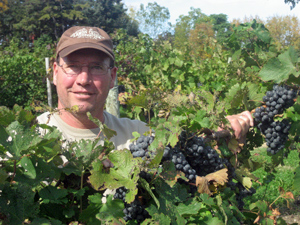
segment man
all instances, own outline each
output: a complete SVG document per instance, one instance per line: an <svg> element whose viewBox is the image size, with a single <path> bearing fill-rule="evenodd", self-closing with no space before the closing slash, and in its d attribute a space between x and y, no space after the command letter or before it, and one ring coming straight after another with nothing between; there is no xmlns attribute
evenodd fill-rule
<svg viewBox="0 0 300 225"><path fill-rule="evenodd" d="M106 125L117 132L116 136L112 137L110 141L114 143L116 149L121 149L128 148L130 140L134 131L141 133L148 131L149 129L143 122L136 120L132 120L125 118L118 118L104 111L105 101L109 91L114 85L117 69L114 64L113 42L107 33L100 29L95 27L72 27L63 34L57 46L56 53L56 60L53 66L53 82L56 86L58 97L58 112L50 115L48 111L38 117L38 123L47 123L51 126L55 126L62 132L63 138L69 141L75 141L81 139L95 139L101 130L98 126L88 119L86 113L90 112L93 117L97 118ZM66 110L78 105L78 111Z"/></svg>
<svg viewBox="0 0 300 225"><path fill-rule="evenodd" d="M149 130L145 123L137 120L132 120L125 118L118 118L108 113L104 110L105 102L109 91L114 85L117 69L114 64L113 42L107 33L101 29L94 27L83 27L79 26L70 28L64 32L57 46L56 53L56 60L53 66L53 82L56 86L58 97L58 113L51 114L47 112L38 117L38 123L48 123L48 125L55 126L62 132L64 138L70 141L75 141L81 139L93 139L98 136L100 129L93 122L88 119L86 113L90 112L92 116L97 118L111 129L115 130L118 134L111 139L117 149L129 148L130 141L133 137L131 133L135 131L141 134ZM253 120L250 112L246 111L238 115L228 116L228 119L235 132L235 136L239 139L243 141L250 126L253 126ZM67 110L77 105L79 107L77 111Z"/></svg>

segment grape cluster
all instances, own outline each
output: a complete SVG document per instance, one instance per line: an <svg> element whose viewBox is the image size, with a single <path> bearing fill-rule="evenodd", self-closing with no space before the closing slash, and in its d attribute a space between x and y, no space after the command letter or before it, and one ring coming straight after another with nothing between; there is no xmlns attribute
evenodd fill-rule
<svg viewBox="0 0 300 225"><path fill-rule="evenodd" d="M262 124L260 127L261 132L262 132L265 137L266 143L268 147L267 151L271 153L271 154L275 154L279 151L284 148L285 143L287 140L290 127L291 126L288 120L284 119L281 121L274 121L269 124L265 128Z"/></svg>
<svg viewBox="0 0 300 225"><path fill-rule="evenodd" d="M114 196L115 199L120 199L124 202L125 202L125 198L127 190L125 187L119 187L121 188L117 188L115 193Z"/></svg>
<svg viewBox="0 0 300 225"><path fill-rule="evenodd" d="M170 145L166 146L164 152L162 160L162 162L170 160L171 161L174 163L176 170L184 172L185 176L189 179L190 182L195 183L196 179L196 172L189 163L186 159L185 155L183 153L180 149L178 143L176 146L172 148Z"/></svg>
<svg viewBox="0 0 300 225"><path fill-rule="evenodd" d="M174 152L172 156L172 162L174 163L176 170L184 172L186 177L188 178L190 182L195 183L196 179L196 172L191 166L186 159L183 153L181 152Z"/></svg>
<svg viewBox="0 0 300 225"><path fill-rule="evenodd" d="M268 147L267 151L272 154L275 154L279 151L284 148L285 143L288 137L288 133L290 128L289 122L285 119L281 121L274 121L274 117L279 114L283 114L284 110L290 107L294 104L294 99L297 95L297 91L289 88L284 85L280 86L278 85L274 85L272 90L267 92L263 99L266 106L262 106L255 109L254 115L254 119L259 129L264 136Z"/></svg>
<svg viewBox="0 0 300 225"><path fill-rule="evenodd" d="M196 173L200 176L204 176L210 173L215 172L221 169L225 168L223 159L221 158L215 149L208 145L205 145L203 138L191 134L186 140L183 144L183 147L187 156L187 161L191 164L193 168L196 168Z"/></svg>
<svg viewBox="0 0 300 225"><path fill-rule="evenodd" d="M149 214L144 208L140 202L137 198L131 203L126 203L125 201L125 197L127 190L125 187L121 187L117 189L115 194L114 197L116 199L120 199L124 202L125 206L126 207L122 210L125 215L123 218L126 222L130 220L136 220L138 223L139 224L145 220L145 219L150 217Z"/></svg>
<svg viewBox="0 0 300 225"><path fill-rule="evenodd" d="M148 146L153 142L154 138L153 136L144 136L142 135L137 139L136 144L131 143L129 146L129 148L134 158L135 157L140 157L144 159L148 159L150 158L150 154L148 150Z"/></svg>

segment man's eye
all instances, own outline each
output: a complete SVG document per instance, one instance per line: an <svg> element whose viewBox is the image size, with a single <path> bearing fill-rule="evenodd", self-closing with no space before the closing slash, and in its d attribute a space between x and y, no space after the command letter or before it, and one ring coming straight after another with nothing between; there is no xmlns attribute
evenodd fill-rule
<svg viewBox="0 0 300 225"><path fill-rule="evenodd" d="M79 68L79 66L74 64L68 64L70 65L66 65L66 67L71 69L76 68L74 69Z"/></svg>
<svg viewBox="0 0 300 225"><path fill-rule="evenodd" d="M90 69L101 70L103 69L103 66L99 65L94 65L90 67L92 68Z"/></svg>

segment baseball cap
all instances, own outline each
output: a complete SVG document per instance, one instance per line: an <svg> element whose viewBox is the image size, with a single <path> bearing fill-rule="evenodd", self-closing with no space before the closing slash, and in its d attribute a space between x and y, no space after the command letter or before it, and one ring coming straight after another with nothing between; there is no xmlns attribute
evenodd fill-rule
<svg viewBox="0 0 300 225"><path fill-rule="evenodd" d="M74 26L65 31L62 35L57 45L56 52L56 56L64 57L75 51L87 48L91 48L99 50L105 53L114 60L113 45L112 40L108 34L103 30L99 28L95 27L79 26Z"/></svg>

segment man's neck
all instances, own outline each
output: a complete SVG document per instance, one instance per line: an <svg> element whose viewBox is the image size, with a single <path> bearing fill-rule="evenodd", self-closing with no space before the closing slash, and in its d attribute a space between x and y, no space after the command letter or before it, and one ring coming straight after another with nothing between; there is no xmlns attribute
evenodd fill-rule
<svg viewBox="0 0 300 225"><path fill-rule="evenodd" d="M72 112L65 111L61 111L59 114L62 120L72 127L82 129L89 129L98 128L98 126L90 120L88 118L86 114L70 113ZM99 116L95 117L98 118L103 124L104 122L104 118L103 111Z"/></svg>

